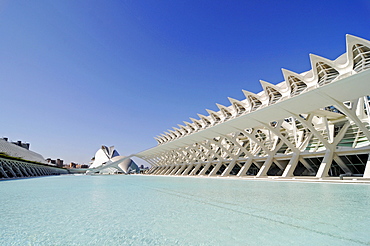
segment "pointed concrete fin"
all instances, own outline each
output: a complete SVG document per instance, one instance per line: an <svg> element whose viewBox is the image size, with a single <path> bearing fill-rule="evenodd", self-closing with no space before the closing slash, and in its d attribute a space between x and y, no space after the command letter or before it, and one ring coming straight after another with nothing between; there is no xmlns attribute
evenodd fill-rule
<svg viewBox="0 0 370 246"><path fill-rule="evenodd" d="M164 143L165 142L169 140L167 136L165 134L161 134L163 139L164 139Z"/></svg>
<svg viewBox="0 0 370 246"><path fill-rule="evenodd" d="M290 89L290 86L288 82L288 78L289 76L293 76L297 78L303 82L306 83L304 79L303 80L303 76L299 74L289 70L283 68L281 69L286 83L289 87Z"/></svg>
<svg viewBox="0 0 370 246"><path fill-rule="evenodd" d="M297 77L300 78L301 76L301 75L297 73L287 69L283 68L281 68L282 74L283 72L284 77L287 75L288 76L292 75Z"/></svg>
<svg viewBox="0 0 370 246"><path fill-rule="evenodd" d="M207 117L201 114L197 114L200 119L206 118Z"/></svg>
<svg viewBox="0 0 370 246"><path fill-rule="evenodd" d="M172 130L168 130L170 134L171 134L174 139L178 137L176 133Z"/></svg>
<svg viewBox="0 0 370 246"><path fill-rule="evenodd" d="M168 141L166 137L162 136L161 138L162 142L163 143Z"/></svg>
<svg viewBox="0 0 370 246"><path fill-rule="evenodd" d="M312 69L310 70L312 71L316 79L317 77L317 70L316 65L318 62L322 62L322 63L326 64L331 67L338 71L341 69L339 68L338 68L335 62L326 58L313 54L309 54L311 65Z"/></svg>
<svg viewBox="0 0 370 246"><path fill-rule="evenodd" d="M315 64L320 61L332 66L332 65L334 61L328 59L324 57L314 54L310 53L309 56L311 61L312 67L313 69L315 65Z"/></svg>
<svg viewBox="0 0 370 246"><path fill-rule="evenodd" d="M354 45L359 44L361 44L370 48L370 41L367 40L353 35L347 34L346 37L346 46L347 60L350 64L350 66L352 66L353 60L353 54L352 50Z"/></svg>
<svg viewBox="0 0 370 246"><path fill-rule="evenodd" d="M170 140L172 140L172 135L170 133L166 132L165 131L166 137Z"/></svg>
<svg viewBox="0 0 370 246"><path fill-rule="evenodd" d="M234 115L235 111L235 110L236 109L232 110L229 108L223 105L219 104L216 103L217 107L220 109L220 113L226 118L228 118ZM230 116L225 115L226 114L222 111L226 111L229 115L230 113Z"/></svg>
<svg viewBox="0 0 370 246"><path fill-rule="evenodd" d="M218 115L218 113L212 110L208 109L205 110L208 112L211 116L211 114L215 114Z"/></svg>
<svg viewBox="0 0 370 246"><path fill-rule="evenodd" d="M162 143L163 141L162 137L161 136L157 136L154 138Z"/></svg>
<svg viewBox="0 0 370 246"><path fill-rule="evenodd" d="M114 146L110 146L109 149L109 155L111 159L113 156L114 150Z"/></svg>
<svg viewBox="0 0 370 246"><path fill-rule="evenodd" d="M206 110L209 114L212 119L216 122L220 121L221 120L221 116L219 115L220 114L212 110L206 109Z"/></svg>
<svg viewBox="0 0 370 246"><path fill-rule="evenodd" d="M103 145L102 145L101 149L102 149L105 155L109 158L109 151L107 146Z"/></svg>
<svg viewBox="0 0 370 246"><path fill-rule="evenodd" d="M183 121L186 125L187 126L192 129L189 130L192 131L193 131L194 126L190 123L185 121Z"/></svg>
<svg viewBox="0 0 370 246"><path fill-rule="evenodd" d="M159 143L161 143L160 139L156 137L153 138Z"/></svg>
<svg viewBox="0 0 370 246"><path fill-rule="evenodd" d="M242 90L242 91L246 98L247 98L248 95L251 95L255 97L259 100L260 100L260 96L252 92L244 90Z"/></svg>
<svg viewBox="0 0 370 246"><path fill-rule="evenodd" d="M280 88L277 86L268 82L261 80L259 81L261 85L262 86L264 91L265 91L265 95L269 96L268 95L267 88L269 87L275 90L281 94L282 96L282 92L281 88Z"/></svg>
<svg viewBox="0 0 370 246"><path fill-rule="evenodd" d="M229 100L231 104L236 103L243 105L244 104L240 101L236 99L229 97L228 96L228 100Z"/></svg>
<svg viewBox="0 0 370 246"><path fill-rule="evenodd" d="M228 99L231 103L234 109L237 113L241 113L240 110L240 108L238 107L242 106L240 107L244 108L243 112L245 112L247 110L248 106L243 102L233 98L228 97ZM239 105L241 105L239 106L235 106L236 104Z"/></svg>
<svg viewBox="0 0 370 246"><path fill-rule="evenodd" d="M368 46L370 45L370 41L353 35L347 34L346 36L346 40L347 46L348 48L348 44L351 44L351 46L354 44L358 44L356 43L362 44ZM350 48L351 50L351 47Z"/></svg>
<svg viewBox="0 0 370 246"><path fill-rule="evenodd" d="M204 123L204 125L205 123L207 127L208 126L213 123L211 123L212 116L209 116L209 117L199 114L198 115ZM211 119L208 118L211 117Z"/></svg>
<svg viewBox="0 0 370 246"><path fill-rule="evenodd" d="M199 129L203 128L203 124L202 124L201 120L193 119L195 118L190 118L193 122L193 126L194 126L198 129Z"/></svg>
<svg viewBox="0 0 370 246"><path fill-rule="evenodd" d="M182 122L186 125L190 125L191 123L184 121Z"/></svg>
<svg viewBox="0 0 370 246"><path fill-rule="evenodd" d="M185 135L188 134L188 129L187 131L186 126L178 124L178 125L180 128L181 129L184 131L186 132L184 133Z"/></svg>
<svg viewBox="0 0 370 246"><path fill-rule="evenodd" d="M231 110L227 107L223 105L216 103L216 105L221 111L221 109L225 109L225 110L229 111Z"/></svg>
<svg viewBox="0 0 370 246"><path fill-rule="evenodd" d="M174 131L178 133L180 136L181 137L183 135L180 129L175 127L173 127Z"/></svg>
<svg viewBox="0 0 370 246"><path fill-rule="evenodd" d="M260 83L264 90L266 87L271 87L276 90L279 91L279 88L275 85L271 83L261 80L259 80Z"/></svg>

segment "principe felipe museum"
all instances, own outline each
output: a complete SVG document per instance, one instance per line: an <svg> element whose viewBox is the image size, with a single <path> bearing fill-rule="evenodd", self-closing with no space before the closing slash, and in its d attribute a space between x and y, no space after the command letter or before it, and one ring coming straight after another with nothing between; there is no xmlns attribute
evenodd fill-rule
<svg viewBox="0 0 370 246"><path fill-rule="evenodd" d="M264 177L283 178L310 177L319 179L327 177L341 177L352 176L370 178L370 41L347 34L346 39L346 52L333 61L310 53L311 70L299 74L288 70L282 70L285 81L277 84L260 81L263 90L257 94L244 90L245 99L241 100L229 98L230 106L218 105L219 111L207 110L208 115L198 114L198 119L190 118L190 122L184 122L156 137L158 145L152 148L133 155L143 159L152 165L147 174L158 175L241 177Z"/></svg>

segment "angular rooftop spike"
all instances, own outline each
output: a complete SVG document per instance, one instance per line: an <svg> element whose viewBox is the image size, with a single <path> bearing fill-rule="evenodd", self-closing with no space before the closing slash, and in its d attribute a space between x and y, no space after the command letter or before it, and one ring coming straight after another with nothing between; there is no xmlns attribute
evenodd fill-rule
<svg viewBox="0 0 370 246"><path fill-rule="evenodd" d="M262 104L262 100L261 96L258 95L254 93L244 90L242 90L249 104L248 107L250 108L246 110L253 111L259 108ZM253 100L250 99L252 98Z"/></svg>
<svg viewBox="0 0 370 246"><path fill-rule="evenodd" d="M172 127L175 131L179 131L181 133L179 128L173 127Z"/></svg>
<svg viewBox="0 0 370 246"><path fill-rule="evenodd" d="M232 117L233 116L233 112L231 112L231 110L227 107L223 105L216 103L217 107L219 108L221 113L223 114L225 118L224 120L226 120Z"/></svg>
<svg viewBox="0 0 370 246"><path fill-rule="evenodd" d="M286 69L282 68L282 72L284 76L285 80L285 82L290 91L290 95L293 96L299 95L302 92L308 87L302 75L296 73Z"/></svg>
<svg viewBox="0 0 370 246"><path fill-rule="evenodd" d="M205 110L208 112L211 116L211 114L215 114L218 115L218 113L212 110L208 109Z"/></svg>
<svg viewBox="0 0 370 246"><path fill-rule="evenodd" d="M242 91L246 98L247 98L248 95L251 95L255 97L260 100L260 96L252 92L246 90L242 90Z"/></svg>
<svg viewBox="0 0 370 246"><path fill-rule="evenodd" d="M237 103L244 104L242 102L236 99L229 97L228 96L228 100L229 100L231 104L233 103Z"/></svg>
<svg viewBox="0 0 370 246"><path fill-rule="evenodd" d="M182 137L184 135L180 129L173 127L174 131L177 133L179 137Z"/></svg>
<svg viewBox="0 0 370 246"><path fill-rule="evenodd" d="M238 100L230 97L228 97L228 99L234 108L234 109L237 113L239 115L247 111L247 107L244 102Z"/></svg>
<svg viewBox="0 0 370 246"><path fill-rule="evenodd" d="M167 135L163 134L161 134L163 139L164 139L164 143L165 142L169 141L169 139Z"/></svg>
<svg viewBox="0 0 370 246"><path fill-rule="evenodd" d="M272 84L262 80L260 80L260 82L265 92L265 95L268 96L269 100L269 104L273 104L280 100L282 97L282 92L280 88Z"/></svg>
<svg viewBox="0 0 370 246"><path fill-rule="evenodd" d="M216 103L216 105L220 110L222 109L231 110L229 108L223 105Z"/></svg>
<svg viewBox="0 0 370 246"><path fill-rule="evenodd" d="M172 138L171 135L167 132L164 132L165 135L169 141L173 139Z"/></svg>
<svg viewBox="0 0 370 246"><path fill-rule="evenodd" d="M314 68L316 63L320 61L328 64L333 66L334 65L334 61L328 59L324 57L314 54L310 53L309 56L311 63L311 67Z"/></svg>
<svg viewBox="0 0 370 246"><path fill-rule="evenodd" d="M370 45L370 41L356 36L350 34L346 34L346 40L347 48L350 48L346 50L349 51L347 50L351 51L352 49L351 45L357 44Z"/></svg>
<svg viewBox="0 0 370 246"><path fill-rule="evenodd" d="M197 114L204 123L205 123L206 127L210 126L211 124L211 123L207 116L205 116L201 114Z"/></svg>
<svg viewBox="0 0 370 246"><path fill-rule="evenodd" d="M180 129L184 131L183 136L187 135L189 132L185 126L179 124L177 125L181 128Z"/></svg>
<svg viewBox="0 0 370 246"><path fill-rule="evenodd" d="M190 118L195 126L196 126L198 130L203 128L201 121L200 123L199 120L192 118Z"/></svg>
<svg viewBox="0 0 370 246"><path fill-rule="evenodd" d="M172 130L168 130L169 132L173 137L173 139L177 139L179 136L177 133Z"/></svg>
<svg viewBox="0 0 370 246"><path fill-rule="evenodd" d="M294 76L298 78L303 81L303 76L290 70L289 70L282 68L281 69L281 70L283 74L285 80L286 82L289 76Z"/></svg>
<svg viewBox="0 0 370 246"><path fill-rule="evenodd" d="M197 113L199 114L197 114L200 119L206 118L208 117L201 114Z"/></svg>
<svg viewBox="0 0 370 246"><path fill-rule="evenodd" d="M311 62L312 69L314 77L314 79L320 87L321 86L329 83L339 76L339 71L343 69L339 67L338 67L335 62L323 57L317 55L311 54L309 54ZM349 69L352 70L352 68ZM348 60L347 63L348 65Z"/></svg>
<svg viewBox="0 0 370 246"><path fill-rule="evenodd" d="M262 80L259 80L260 83L263 89L265 89L267 87L271 87L279 91L280 89L280 88L273 84Z"/></svg>
<svg viewBox="0 0 370 246"><path fill-rule="evenodd" d="M184 121L183 122L184 124L190 128L190 133L194 131L195 131L194 125L193 127L192 124L188 122Z"/></svg>

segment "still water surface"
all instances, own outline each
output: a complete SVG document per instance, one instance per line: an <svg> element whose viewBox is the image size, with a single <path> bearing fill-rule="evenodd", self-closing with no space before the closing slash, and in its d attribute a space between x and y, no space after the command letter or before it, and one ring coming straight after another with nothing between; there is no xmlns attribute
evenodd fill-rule
<svg viewBox="0 0 370 246"><path fill-rule="evenodd" d="M129 176L59 176L6 181L0 182L0 245L370 245L370 185L307 183L238 180L143 176L135 175Z"/></svg>

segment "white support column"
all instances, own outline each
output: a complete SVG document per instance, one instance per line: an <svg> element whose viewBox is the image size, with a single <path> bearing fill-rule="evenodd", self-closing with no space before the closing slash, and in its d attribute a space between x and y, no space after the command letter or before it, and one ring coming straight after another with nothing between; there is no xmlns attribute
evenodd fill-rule
<svg viewBox="0 0 370 246"><path fill-rule="evenodd" d="M259 171L256 176L257 177L267 176L267 173L271 166L273 162L273 157L274 157L273 155L269 155L267 158Z"/></svg>
<svg viewBox="0 0 370 246"><path fill-rule="evenodd" d="M166 170L168 170L169 167L167 166L163 166L163 168L157 171L159 172L155 173L158 175L162 175Z"/></svg>
<svg viewBox="0 0 370 246"><path fill-rule="evenodd" d="M284 170L282 177L288 177L293 176L294 171L298 163L299 159L300 151L296 145L295 145L286 138L288 137L283 136L279 130L282 125L284 121L285 120L279 120L276 128L274 128L267 124L265 124L266 128L270 129L270 131L271 131L278 136L282 143L284 143L293 151L293 155L292 158ZM309 169L309 170L313 170L313 169L306 161L305 166L305 167ZM277 152L280 147L276 145L275 149L274 154ZM295 124L294 122L294 127L296 127ZM297 141L296 144L298 144ZM267 173L268 169L266 172Z"/></svg>
<svg viewBox="0 0 370 246"><path fill-rule="evenodd" d="M328 176L328 172L331 166L333 158L333 154L334 154L332 150L328 149L327 149L322 162L320 165L319 169L316 175L317 178L321 178L326 177Z"/></svg>
<svg viewBox="0 0 370 246"><path fill-rule="evenodd" d="M283 171L284 171L284 170L287 166L288 163L284 162L283 163L279 160L274 159L273 162L275 165Z"/></svg>
<svg viewBox="0 0 370 246"><path fill-rule="evenodd" d="M9 172L14 176L12 177L17 177L16 173L14 171L11 166L12 165L10 165L6 163L5 162L3 166L5 166Z"/></svg>
<svg viewBox="0 0 370 246"><path fill-rule="evenodd" d="M169 172L169 175L174 175L178 170L179 169L181 168L181 165L177 165L171 170L173 171Z"/></svg>
<svg viewBox="0 0 370 246"><path fill-rule="evenodd" d="M282 177L292 177L295 169L299 161L299 153L293 153L292 158L291 158L282 175Z"/></svg>
<svg viewBox="0 0 370 246"><path fill-rule="evenodd" d="M15 170L19 175L19 177L24 177L23 173L22 173L17 164L13 164L13 169L14 167L13 171L15 168ZM29 175L27 176L35 176L31 174Z"/></svg>
<svg viewBox="0 0 370 246"><path fill-rule="evenodd" d="M191 171L189 175L195 175L195 174L201 167L203 163L201 161L200 163L196 165L194 169Z"/></svg>
<svg viewBox="0 0 370 246"><path fill-rule="evenodd" d="M334 153L333 158L334 160L345 173L351 175L352 173L351 171L338 155Z"/></svg>
<svg viewBox="0 0 370 246"><path fill-rule="evenodd" d="M212 170L209 175L210 176L214 176L216 175L218 171L221 167L223 163L222 161L219 161L216 165Z"/></svg>
<svg viewBox="0 0 370 246"><path fill-rule="evenodd" d="M229 164L222 174L220 175L223 177L229 175L231 171L234 167L236 163L236 159L234 158Z"/></svg>
<svg viewBox="0 0 370 246"><path fill-rule="evenodd" d="M179 169L175 174L176 175L180 175L182 172L186 167L186 165L184 164L182 164Z"/></svg>
<svg viewBox="0 0 370 246"><path fill-rule="evenodd" d="M366 126L357 115L356 112L358 108L358 106L362 106L362 104L358 105L359 104L359 100L356 100L352 102L352 109L350 109L343 104L343 103L336 100L333 98L329 97L327 97L331 99L337 108L354 122L364 134L370 142L370 132L367 128ZM360 101L363 103L363 100Z"/></svg>
<svg viewBox="0 0 370 246"><path fill-rule="evenodd" d="M198 175L200 176L205 174L208 170L209 168L212 164L209 162L208 162L200 172Z"/></svg>
<svg viewBox="0 0 370 246"><path fill-rule="evenodd" d="M182 174L182 176L188 175L191 169L193 168L194 164L195 163L190 163L186 169Z"/></svg>
<svg viewBox="0 0 370 246"><path fill-rule="evenodd" d="M253 160L252 158L248 158L244 165L243 166L240 170L237 175L238 177L245 176L247 172L251 166L252 162L253 164Z"/></svg>
<svg viewBox="0 0 370 246"><path fill-rule="evenodd" d="M314 175L316 173L315 171L304 158L300 157L299 160L303 165L303 166L307 168L307 169L310 173L310 174Z"/></svg>
<svg viewBox="0 0 370 246"><path fill-rule="evenodd" d="M4 176L2 177L8 178L10 177L6 174L6 173L1 164L0 162L0 173Z"/></svg>
<svg viewBox="0 0 370 246"><path fill-rule="evenodd" d="M364 173L363 177L366 178L370 178L370 155L369 153L368 159L366 164Z"/></svg>
<svg viewBox="0 0 370 246"><path fill-rule="evenodd" d="M151 174L155 174L156 171L159 171L157 170L161 168L159 166L155 166L155 167L150 168L148 173Z"/></svg>

